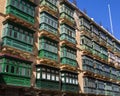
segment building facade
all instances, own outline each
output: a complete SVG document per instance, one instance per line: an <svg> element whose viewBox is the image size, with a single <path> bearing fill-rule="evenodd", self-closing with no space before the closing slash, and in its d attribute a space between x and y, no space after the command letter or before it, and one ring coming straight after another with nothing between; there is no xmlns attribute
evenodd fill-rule
<svg viewBox="0 0 120 96"><path fill-rule="evenodd" d="M0 55L0 96L62 96L119 96L120 92L120 42L106 30L81 11L73 4L67 0L5 0L0 0Z"/></svg>

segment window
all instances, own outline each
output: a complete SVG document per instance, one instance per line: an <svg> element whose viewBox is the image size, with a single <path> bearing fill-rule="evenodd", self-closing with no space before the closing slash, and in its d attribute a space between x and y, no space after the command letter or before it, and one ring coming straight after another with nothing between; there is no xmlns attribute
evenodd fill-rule
<svg viewBox="0 0 120 96"><path fill-rule="evenodd" d="M104 83L100 81L98 81L97 85L98 89L104 89L105 87Z"/></svg>
<svg viewBox="0 0 120 96"><path fill-rule="evenodd" d="M14 73L15 69L14 66L11 66L11 73Z"/></svg>
<svg viewBox="0 0 120 96"><path fill-rule="evenodd" d="M9 65L6 65L5 68L5 72L9 72Z"/></svg>
<svg viewBox="0 0 120 96"><path fill-rule="evenodd" d="M12 36L12 29L8 29L8 36Z"/></svg>
<svg viewBox="0 0 120 96"><path fill-rule="evenodd" d="M0 59L0 63L4 62L3 61L3 59Z"/></svg>
<svg viewBox="0 0 120 96"><path fill-rule="evenodd" d="M47 73L47 79L50 80L50 73Z"/></svg>
<svg viewBox="0 0 120 96"><path fill-rule="evenodd" d="M37 79L40 79L40 73L37 73Z"/></svg>
<svg viewBox="0 0 120 96"><path fill-rule="evenodd" d="M66 77L66 83L69 83L69 79L70 78Z"/></svg>
<svg viewBox="0 0 120 96"><path fill-rule="evenodd" d="M108 55L107 49L103 47L101 49L101 53L107 55Z"/></svg>
<svg viewBox="0 0 120 96"><path fill-rule="evenodd" d="M90 22L83 18L80 18L80 23L81 27L82 25L89 29L90 29Z"/></svg>
<svg viewBox="0 0 120 96"><path fill-rule="evenodd" d="M51 80L55 80L55 74L52 74L51 76Z"/></svg>
<svg viewBox="0 0 120 96"><path fill-rule="evenodd" d="M17 38L17 32L14 32L14 38Z"/></svg>
<svg viewBox="0 0 120 96"><path fill-rule="evenodd" d="M76 78L75 80L75 84L77 85L78 84L78 80Z"/></svg>
<svg viewBox="0 0 120 96"><path fill-rule="evenodd" d="M0 72L2 72L2 64L0 64Z"/></svg>
<svg viewBox="0 0 120 96"><path fill-rule="evenodd" d="M16 74L20 75L20 69L17 65L16 70Z"/></svg>
<svg viewBox="0 0 120 96"><path fill-rule="evenodd" d="M32 6L32 5L29 4L29 3L22 1L23 0L15 1L13 0L11 1L11 5L14 6L16 9L19 9L21 11L25 12L27 14L31 15L31 16L35 16L33 14L30 14L30 11L34 11L35 7ZM27 9L29 9L27 10ZM29 11L29 10L31 10Z"/></svg>
<svg viewBox="0 0 120 96"><path fill-rule="evenodd" d="M95 50L100 52L100 45L98 45L98 44L94 42L94 46L93 44L94 47L93 47Z"/></svg>
<svg viewBox="0 0 120 96"><path fill-rule="evenodd" d="M26 69L26 76L31 76L31 70L27 68Z"/></svg>
<svg viewBox="0 0 120 96"><path fill-rule="evenodd" d="M62 82L64 83L65 82L65 78L63 76L62 78Z"/></svg>
<svg viewBox="0 0 120 96"><path fill-rule="evenodd" d="M92 47L93 43L92 40L84 36L82 36L81 39L81 44L88 45L86 46Z"/></svg>
<svg viewBox="0 0 120 96"><path fill-rule="evenodd" d="M99 33L98 28L97 28L94 26L92 26L92 30L95 34L99 35Z"/></svg>
<svg viewBox="0 0 120 96"><path fill-rule="evenodd" d="M59 81L59 75L56 75L56 81Z"/></svg>
<svg viewBox="0 0 120 96"><path fill-rule="evenodd" d="M25 76L25 68L21 68L21 75L24 76Z"/></svg>
<svg viewBox="0 0 120 96"><path fill-rule="evenodd" d="M38 68L37 67L37 71L40 71L42 69Z"/></svg>
<svg viewBox="0 0 120 96"><path fill-rule="evenodd" d="M42 72L42 79L46 79L46 73L44 72Z"/></svg>
<svg viewBox="0 0 120 96"><path fill-rule="evenodd" d="M105 71L109 73L110 72L110 68L106 66L105 69Z"/></svg>
<svg viewBox="0 0 120 96"><path fill-rule="evenodd" d="M39 45L40 50L44 49L44 50L57 54L58 52L57 43L55 43L52 41L45 39L43 39L44 40L47 42L41 41L43 40L41 39L39 42L40 42Z"/></svg>

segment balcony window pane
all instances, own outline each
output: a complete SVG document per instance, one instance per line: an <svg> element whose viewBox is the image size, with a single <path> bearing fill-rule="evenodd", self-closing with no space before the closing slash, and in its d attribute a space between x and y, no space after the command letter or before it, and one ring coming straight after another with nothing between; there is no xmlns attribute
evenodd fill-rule
<svg viewBox="0 0 120 96"><path fill-rule="evenodd" d="M50 73L47 73L47 79L50 80Z"/></svg>
<svg viewBox="0 0 120 96"><path fill-rule="evenodd" d="M44 72L42 72L42 79L46 79L46 73Z"/></svg>
<svg viewBox="0 0 120 96"><path fill-rule="evenodd" d="M37 79L40 79L40 73L37 73Z"/></svg>
<svg viewBox="0 0 120 96"><path fill-rule="evenodd" d="M2 72L2 64L0 64L0 72Z"/></svg>

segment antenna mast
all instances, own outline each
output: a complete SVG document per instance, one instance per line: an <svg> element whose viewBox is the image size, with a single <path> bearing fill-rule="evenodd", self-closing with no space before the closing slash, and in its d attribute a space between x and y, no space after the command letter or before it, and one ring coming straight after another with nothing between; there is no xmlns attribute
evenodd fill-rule
<svg viewBox="0 0 120 96"><path fill-rule="evenodd" d="M111 13L110 4L108 4L108 8L109 14L110 24L112 35L114 35L113 26L112 22L112 18Z"/></svg>
<svg viewBox="0 0 120 96"><path fill-rule="evenodd" d="M76 6L77 4L76 0L73 0L73 2Z"/></svg>

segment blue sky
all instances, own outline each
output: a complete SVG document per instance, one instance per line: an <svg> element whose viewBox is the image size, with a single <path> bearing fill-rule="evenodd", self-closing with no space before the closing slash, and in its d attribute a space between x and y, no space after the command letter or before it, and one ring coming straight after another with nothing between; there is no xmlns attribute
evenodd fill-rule
<svg viewBox="0 0 120 96"><path fill-rule="evenodd" d="M110 23L109 17L108 4L110 4L110 6L112 17L113 26L114 34L115 37L120 40L120 0L75 0L77 1L77 5L79 9L83 11L85 9L87 11L87 15L91 17L92 18L94 18L94 22L95 21L99 24L101 21L102 25L103 26L105 27L103 28L109 29L110 33L111 32Z"/></svg>

